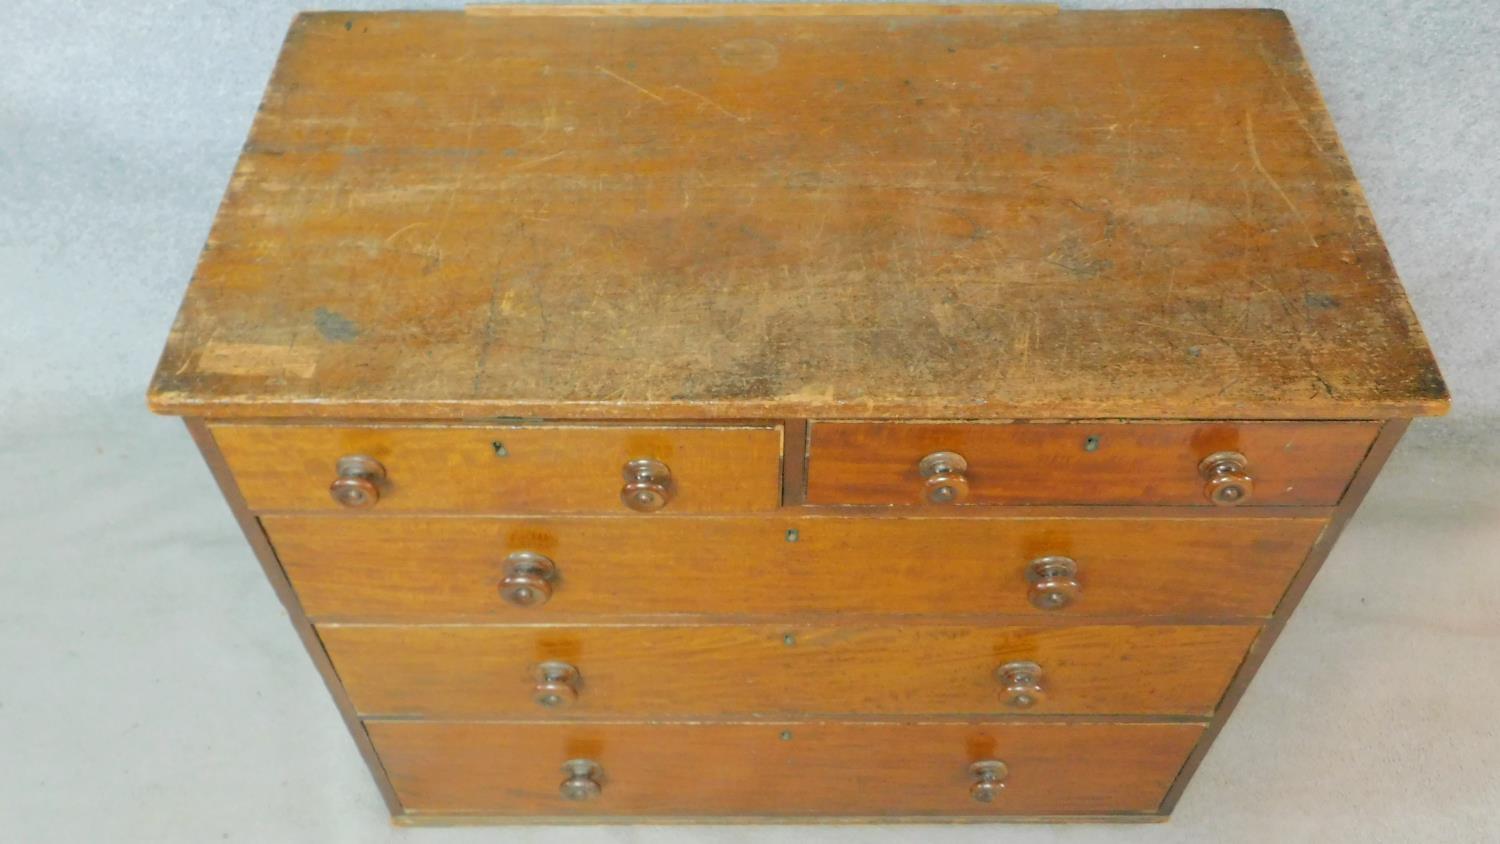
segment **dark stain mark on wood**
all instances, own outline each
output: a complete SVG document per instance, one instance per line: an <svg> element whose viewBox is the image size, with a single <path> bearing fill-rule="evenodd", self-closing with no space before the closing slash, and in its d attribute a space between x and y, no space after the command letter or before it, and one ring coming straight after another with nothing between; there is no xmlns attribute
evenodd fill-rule
<svg viewBox="0 0 1500 844"><path fill-rule="evenodd" d="M1435 400L1447 401L1449 392L1444 379L1437 367L1433 366L1424 370L1418 377L1415 386L1418 392Z"/></svg>
<svg viewBox="0 0 1500 844"><path fill-rule="evenodd" d="M1064 270L1077 280L1090 280L1110 270L1114 264L1108 259L1096 257L1087 246L1074 237L1067 237L1059 244L1058 248L1044 259L1048 263Z"/></svg>
<svg viewBox="0 0 1500 844"><path fill-rule="evenodd" d="M324 308L318 308L314 314L314 323L322 337L332 342L350 342L358 338L360 332L357 323L337 312Z"/></svg>

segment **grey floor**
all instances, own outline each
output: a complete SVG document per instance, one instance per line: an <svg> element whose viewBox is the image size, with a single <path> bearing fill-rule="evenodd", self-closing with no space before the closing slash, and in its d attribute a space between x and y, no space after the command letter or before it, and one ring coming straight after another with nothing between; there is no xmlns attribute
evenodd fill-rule
<svg viewBox="0 0 1500 844"><path fill-rule="evenodd" d="M1414 425L1168 824L1140 827L393 829L328 698L179 424L144 413L142 391L262 88L292 4L10 2L0 9L0 842L646 841L699 842L1072 841L1500 841L1500 448L1500 290L1500 122L1493 85L1500 80L1500 32L1493 2L1294 2L1287 5L1456 396L1453 416Z"/></svg>

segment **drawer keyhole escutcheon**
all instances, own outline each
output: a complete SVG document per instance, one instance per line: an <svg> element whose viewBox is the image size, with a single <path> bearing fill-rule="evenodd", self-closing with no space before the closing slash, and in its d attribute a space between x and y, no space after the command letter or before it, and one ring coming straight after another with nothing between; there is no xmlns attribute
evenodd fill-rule
<svg viewBox="0 0 1500 844"><path fill-rule="evenodd" d="M1042 684L1042 669L1039 664L1029 661L1017 661L1004 664L995 673L1002 686L1002 699L1006 705L1020 709L1030 708L1045 698L1045 691Z"/></svg>
<svg viewBox="0 0 1500 844"><path fill-rule="evenodd" d="M380 498L379 482L385 479L386 471L383 465L373 458L363 455L342 456L336 463L336 478L331 484L329 489L332 499L347 508L362 509L374 506Z"/></svg>
<svg viewBox="0 0 1500 844"><path fill-rule="evenodd" d="M970 794L975 801L987 803L993 802L1005 786L1004 781L1008 775L1008 767L1005 762L998 760L983 760L972 763L969 770L974 780L970 788Z"/></svg>
<svg viewBox="0 0 1500 844"><path fill-rule="evenodd" d="M623 475L626 482L621 491L621 500L628 507L639 512L650 512L661 510L670 501L673 491L672 479L669 467L660 461L648 458L630 460L624 467Z"/></svg>
<svg viewBox="0 0 1500 844"><path fill-rule="evenodd" d="M924 478L924 498L929 504L952 504L961 502L967 497L969 486L966 476L967 464L965 458L955 452L942 451L929 454L920 461L918 467L920 475Z"/></svg>
<svg viewBox="0 0 1500 844"><path fill-rule="evenodd" d="M1078 568L1076 561L1066 556L1045 556L1032 560L1027 567L1027 579L1030 584L1029 599L1033 606L1045 610L1054 610L1066 607L1076 598L1081 589L1077 576Z"/></svg>
<svg viewBox="0 0 1500 844"><path fill-rule="evenodd" d="M1206 482L1204 489L1205 495L1213 504L1221 506L1234 506L1247 501L1253 493L1253 478L1249 473L1248 459L1242 453L1227 451L1210 454L1199 465L1200 474Z"/></svg>
<svg viewBox="0 0 1500 844"><path fill-rule="evenodd" d="M602 767L596 761L585 759L573 759L563 763L562 770L567 777L559 786L559 792L564 799L572 801L584 801L596 798L602 793L602 787L600 781L603 777Z"/></svg>
<svg viewBox="0 0 1500 844"><path fill-rule="evenodd" d="M535 675L534 699L537 704L546 708L564 708L577 701L580 675L576 667L564 661L547 661L536 666Z"/></svg>
<svg viewBox="0 0 1500 844"><path fill-rule="evenodd" d="M506 558L505 573L500 585L500 594L506 602L519 607L541 606L549 600L553 592L553 583L557 575L556 565L549 558L531 551L518 551L512 553Z"/></svg>

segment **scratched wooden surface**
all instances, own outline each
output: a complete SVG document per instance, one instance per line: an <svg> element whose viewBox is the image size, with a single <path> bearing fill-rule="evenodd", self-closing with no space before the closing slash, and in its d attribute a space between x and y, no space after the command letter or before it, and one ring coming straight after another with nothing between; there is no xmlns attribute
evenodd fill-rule
<svg viewBox="0 0 1500 844"><path fill-rule="evenodd" d="M212 416L893 417L1366 417L1443 412L1447 392L1284 16L1270 11L1114 12L958 16L901 14L758 16L487 15L455 13L304 14L292 29L150 390L155 410Z"/></svg>

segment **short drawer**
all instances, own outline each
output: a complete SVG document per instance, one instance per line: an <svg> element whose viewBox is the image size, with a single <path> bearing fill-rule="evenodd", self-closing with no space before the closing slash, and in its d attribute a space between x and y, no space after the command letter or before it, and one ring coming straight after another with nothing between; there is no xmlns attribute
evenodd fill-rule
<svg viewBox="0 0 1500 844"><path fill-rule="evenodd" d="M845 517L521 518L401 517L354 519L290 515L263 516L261 520L308 614L315 620L551 622L564 619L668 615L965 614L1070 617L1179 615L1200 617L1269 616L1326 522L1320 518L1224 517L1213 511L1180 518L865 518ZM527 601L517 601L520 588L528 588Z"/></svg>
<svg viewBox="0 0 1500 844"><path fill-rule="evenodd" d="M213 434L251 509L265 511L411 512L420 511L522 513L534 512L667 513L764 511L776 508L780 501L781 432L779 427L482 426L470 427L337 427L221 424L212 426ZM336 481L343 492L342 504L333 493Z"/></svg>
<svg viewBox="0 0 1500 844"><path fill-rule="evenodd" d="M451 718L746 718L860 714L924 715L1051 714L1210 716L1259 629L1252 626L1126 626L1026 627L882 624L878 625L530 626L320 626L319 635L357 710L364 716Z"/></svg>
<svg viewBox="0 0 1500 844"><path fill-rule="evenodd" d="M887 816L1108 814L1154 812L1203 730L1199 724L990 723L928 724L793 722L770 724L542 724L376 721L365 724L403 807L410 813L558 816ZM985 778L1003 783L1002 789L984 788ZM994 796L988 803L974 797L987 791Z"/></svg>
<svg viewBox="0 0 1500 844"><path fill-rule="evenodd" d="M1126 505L1210 505L1209 487L1222 487L1225 475L1242 475L1249 480L1220 501L1248 505L1333 505L1339 500L1379 429L1378 423L1013 423L985 424L825 422L812 425L807 468L807 502L817 505L1015 505L1038 504ZM1243 458L1243 468L1230 473L1235 456ZM1231 458L1204 465L1216 454Z"/></svg>

